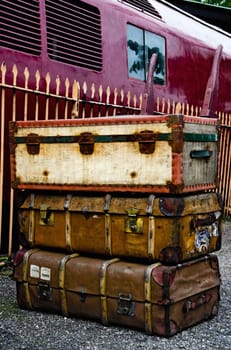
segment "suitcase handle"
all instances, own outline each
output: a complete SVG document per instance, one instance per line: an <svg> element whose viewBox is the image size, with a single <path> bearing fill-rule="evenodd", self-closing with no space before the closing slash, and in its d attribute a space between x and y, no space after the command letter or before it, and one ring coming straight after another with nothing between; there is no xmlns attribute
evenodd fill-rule
<svg viewBox="0 0 231 350"><path fill-rule="evenodd" d="M187 313L194 310L203 305L208 303L211 299L212 298L211 294L207 293L206 294L202 294L198 296L195 300L188 300L184 303L183 308L183 312L186 313Z"/></svg>
<svg viewBox="0 0 231 350"><path fill-rule="evenodd" d="M79 141L80 152L85 155L89 155L93 154L94 150L94 136L89 132L85 132L80 134Z"/></svg>
<svg viewBox="0 0 231 350"><path fill-rule="evenodd" d="M28 154L32 155L36 155L39 154L40 150L40 138L38 134L32 133L27 135L26 145Z"/></svg>
<svg viewBox="0 0 231 350"><path fill-rule="evenodd" d="M212 224L216 222L219 217L219 215L215 213L208 215L208 217L204 218L193 218L191 222L191 225L193 229L204 226L211 226Z"/></svg>
<svg viewBox="0 0 231 350"><path fill-rule="evenodd" d="M213 153L212 151L208 150L192 150L190 153L190 157L193 159L207 159L211 158L211 157Z"/></svg>
<svg viewBox="0 0 231 350"><path fill-rule="evenodd" d="M150 154L154 153L155 149L155 134L150 130L144 130L139 133L138 141L139 143L139 150L141 154Z"/></svg>

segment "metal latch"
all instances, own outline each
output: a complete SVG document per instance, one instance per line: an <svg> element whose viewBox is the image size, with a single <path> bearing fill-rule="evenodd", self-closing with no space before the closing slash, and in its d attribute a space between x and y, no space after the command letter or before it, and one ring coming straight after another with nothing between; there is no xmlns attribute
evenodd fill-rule
<svg viewBox="0 0 231 350"><path fill-rule="evenodd" d="M38 297L40 300L47 301L51 301L52 299L52 289L48 284L40 283L38 285Z"/></svg>
<svg viewBox="0 0 231 350"><path fill-rule="evenodd" d="M110 205L111 201L111 196L110 194L106 194L104 200L104 212L108 212L109 210Z"/></svg>
<svg viewBox="0 0 231 350"><path fill-rule="evenodd" d="M67 194L64 201L64 209L65 211L69 209L71 203L72 197L72 195L71 194Z"/></svg>
<svg viewBox="0 0 231 350"><path fill-rule="evenodd" d="M128 233L134 233L139 234L143 233L143 220L142 218L138 218L137 215L139 211L138 209L134 208L130 208L126 210L128 215L125 219L125 232Z"/></svg>
<svg viewBox="0 0 231 350"><path fill-rule="evenodd" d="M132 317L136 316L135 315L135 303L136 302L132 301L132 295L130 294L126 294L120 293L119 295L118 304L117 313L121 315L126 315Z"/></svg>
<svg viewBox="0 0 231 350"><path fill-rule="evenodd" d="M151 196L150 194L147 200L146 214L149 216L152 215L153 211L153 209L155 197L152 193Z"/></svg>
<svg viewBox="0 0 231 350"><path fill-rule="evenodd" d="M54 223L54 213L52 212L47 204L41 204L40 207L40 225L53 225Z"/></svg>
<svg viewBox="0 0 231 350"><path fill-rule="evenodd" d="M155 148L155 133L154 135L153 131L147 130L143 130L145 131L141 131L139 135L139 149L140 153L145 154L151 154L154 152Z"/></svg>
<svg viewBox="0 0 231 350"><path fill-rule="evenodd" d="M28 134L26 138L26 145L28 154L34 155L39 154L40 150L40 138L38 134L32 133L30 134Z"/></svg>
<svg viewBox="0 0 231 350"><path fill-rule="evenodd" d="M85 302L86 298L86 294L84 290L84 289L81 288L81 289L77 291L78 296L79 294L80 300L82 303Z"/></svg>
<svg viewBox="0 0 231 350"><path fill-rule="evenodd" d="M93 154L94 150L94 136L89 132L83 132L85 133L81 133L79 137L79 142L80 152L85 155L88 155Z"/></svg>

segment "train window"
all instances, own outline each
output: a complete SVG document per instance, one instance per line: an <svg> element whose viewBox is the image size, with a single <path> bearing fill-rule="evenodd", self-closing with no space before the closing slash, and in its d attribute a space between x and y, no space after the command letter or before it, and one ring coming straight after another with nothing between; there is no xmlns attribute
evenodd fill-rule
<svg viewBox="0 0 231 350"><path fill-rule="evenodd" d="M41 51L40 19L39 8L39 0L30 0L32 1L22 0L18 1L14 0L0 0L0 21L1 25L0 46L6 47L12 49L34 55L39 55Z"/></svg>
<svg viewBox="0 0 231 350"><path fill-rule="evenodd" d="M46 19L47 31L48 55L51 59L73 65L98 71L102 70L102 49L101 26L101 20L99 10L95 7L83 1L69 0L46 0Z"/></svg>
<svg viewBox="0 0 231 350"><path fill-rule="evenodd" d="M153 53L157 53L157 61L156 66L154 72L153 81L155 84L164 85L165 83L165 39L160 36L132 25L128 24L127 29L127 38L128 60L128 67L129 77L135 78L144 81L147 79L148 70L151 57Z"/></svg>

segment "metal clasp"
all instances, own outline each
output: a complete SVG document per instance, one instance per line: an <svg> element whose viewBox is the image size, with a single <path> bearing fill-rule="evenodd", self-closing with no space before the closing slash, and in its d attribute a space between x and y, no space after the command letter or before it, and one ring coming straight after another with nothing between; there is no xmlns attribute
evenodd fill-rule
<svg viewBox="0 0 231 350"><path fill-rule="evenodd" d="M71 194L67 194L64 201L64 209L66 212L69 208L71 203L72 197L72 195Z"/></svg>
<svg viewBox="0 0 231 350"><path fill-rule="evenodd" d="M80 300L83 304L84 303L86 299L86 294L84 290L85 289L81 289L77 291L78 296L79 294Z"/></svg>
<svg viewBox="0 0 231 350"><path fill-rule="evenodd" d="M85 132L80 134L79 141L80 152L85 155L88 155L93 154L94 150L94 136L89 132Z"/></svg>
<svg viewBox="0 0 231 350"><path fill-rule="evenodd" d="M34 155L39 154L40 150L40 139L38 134L32 133L30 135L29 133L26 139L26 145L28 154Z"/></svg>
<svg viewBox="0 0 231 350"><path fill-rule="evenodd" d="M135 303L136 302L132 301L132 295L130 294L126 294L120 293L119 295L118 304L117 313L121 315L126 315L132 317L136 316L135 315Z"/></svg>
<svg viewBox="0 0 231 350"><path fill-rule="evenodd" d="M154 135L153 131L147 130L143 130L145 131L141 131L139 135L139 149L140 153L145 154L151 154L154 152L155 148L155 133Z"/></svg>
<svg viewBox="0 0 231 350"><path fill-rule="evenodd" d="M48 284L40 283L38 285L38 297L40 300L47 301L51 301L52 299L52 289Z"/></svg>
<svg viewBox="0 0 231 350"><path fill-rule="evenodd" d="M40 225L49 225L49 226L54 224L54 213L52 212L47 204L41 204L40 207Z"/></svg>
<svg viewBox="0 0 231 350"><path fill-rule="evenodd" d="M139 211L138 209L134 208L131 208L127 209L128 216L125 219L125 232L128 233L134 233L139 234L143 233L143 220L142 218L138 218L137 215Z"/></svg>

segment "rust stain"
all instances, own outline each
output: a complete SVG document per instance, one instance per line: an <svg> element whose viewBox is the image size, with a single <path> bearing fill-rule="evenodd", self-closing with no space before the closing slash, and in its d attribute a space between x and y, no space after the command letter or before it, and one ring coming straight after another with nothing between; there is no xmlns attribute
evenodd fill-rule
<svg viewBox="0 0 231 350"><path fill-rule="evenodd" d="M137 173L134 171L130 173L131 178L133 178L137 177Z"/></svg>

